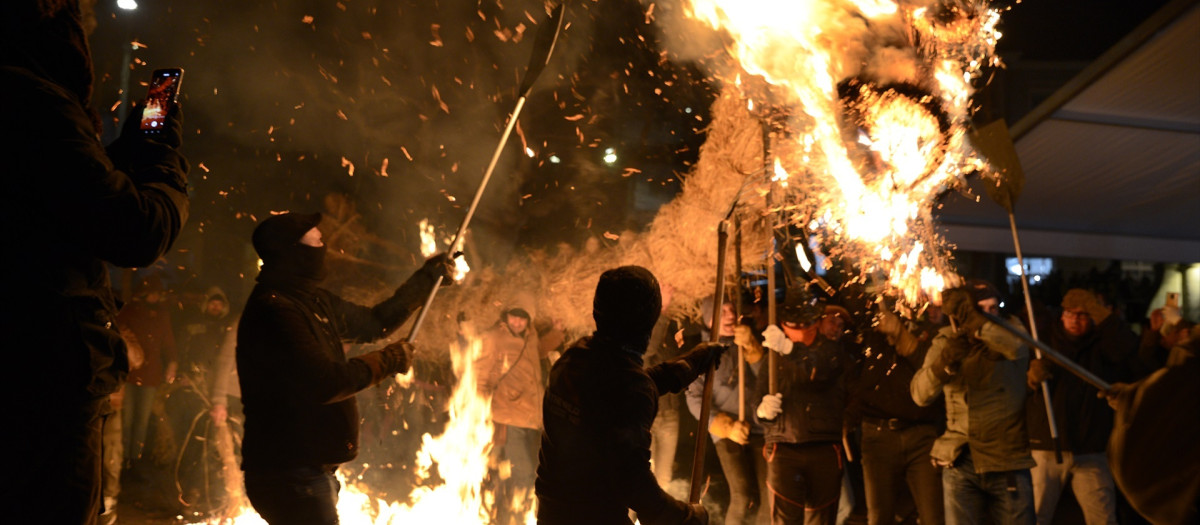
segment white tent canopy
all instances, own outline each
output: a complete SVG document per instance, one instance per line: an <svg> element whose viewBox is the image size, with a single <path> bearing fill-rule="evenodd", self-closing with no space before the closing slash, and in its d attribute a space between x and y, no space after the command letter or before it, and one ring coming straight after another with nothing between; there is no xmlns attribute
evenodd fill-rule
<svg viewBox="0 0 1200 525"><path fill-rule="evenodd" d="M1014 208L1023 251L1031 255L1169 262L1200 262L1200 1L1180 0L1168 4L1010 129L1025 175L1025 186ZM978 203L955 194L945 197L938 215L947 239L963 250L1013 253L1013 240L1005 210L990 200L974 181Z"/></svg>

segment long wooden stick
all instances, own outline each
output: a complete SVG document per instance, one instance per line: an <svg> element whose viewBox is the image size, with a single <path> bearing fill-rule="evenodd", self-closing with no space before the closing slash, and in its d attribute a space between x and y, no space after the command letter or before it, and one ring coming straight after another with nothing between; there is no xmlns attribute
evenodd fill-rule
<svg viewBox="0 0 1200 525"><path fill-rule="evenodd" d="M547 64L563 26L563 7L560 3L553 9L547 22L539 29L535 39L533 53L523 81L520 87L521 94L509 119L505 129L486 169L483 177L464 218L459 227L451 243L448 251L453 255L460 251L462 240L509 138L516 124L534 83ZM438 276L411 329L407 338L410 342L415 340L432 303L443 281L443 276Z"/></svg>
<svg viewBox="0 0 1200 525"><path fill-rule="evenodd" d="M740 324L743 315L742 304L741 270L742 266L742 231L740 218L737 218L734 224L735 232L735 268L737 272L735 280L735 287L734 306L736 322ZM745 357L743 347L739 344L737 349L738 367L738 421L745 421L745 398L746 394L745 381Z"/></svg>
<svg viewBox="0 0 1200 525"><path fill-rule="evenodd" d="M1032 337L1039 340L1036 318L1032 304L1022 252L1020 246L1018 232L1013 211L1009 211L1008 216L1012 233L1015 251L1018 261L1024 298ZM1048 418L1049 428L1054 445L1056 463L1061 464L1063 460L1059 431L1055 415L1048 381L1043 380L1040 385L1044 400L1045 410ZM1042 360L1042 352L1035 348L1035 357Z"/></svg>
<svg viewBox="0 0 1200 525"><path fill-rule="evenodd" d="M699 503L702 485L704 459L705 455L713 386L715 364L705 372L703 394L701 408L698 420L691 476L691 482L689 496L689 503ZM725 254L728 237L728 220L722 220L718 228L717 274L713 305L713 313L710 329L709 341L718 341L721 324L721 314L723 303Z"/></svg>
<svg viewBox="0 0 1200 525"><path fill-rule="evenodd" d="M1069 372L1103 392L1111 391L1111 385L1088 370L1047 345L1033 338L1026 332L1010 324L1005 320L999 317L985 312L980 312L984 317L998 326L1008 331L1033 347L1041 351L1044 357L1048 358Z"/></svg>

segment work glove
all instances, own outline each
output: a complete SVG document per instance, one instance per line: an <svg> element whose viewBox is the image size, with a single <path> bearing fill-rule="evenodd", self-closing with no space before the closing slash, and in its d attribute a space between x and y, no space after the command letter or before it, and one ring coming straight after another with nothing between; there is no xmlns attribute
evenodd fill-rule
<svg viewBox="0 0 1200 525"><path fill-rule="evenodd" d="M376 383L390 376L407 372L409 368L410 356L413 351L412 344L405 340L401 340L391 344L380 350L374 351L355 358L365 363L371 371L372 377L372 383Z"/></svg>
<svg viewBox="0 0 1200 525"><path fill-rule="evenodd" d="M442 277L442 286L448 286L454 284L455 266L454 258L444 252L435 255L426 260L420 271L434 280Z"/></svg>
<svg viewBox="0 0 1200 525"><path fill-rule="evenodd" d="M977 306L970 293L966 288L954 288L943 293L943 310L957 321L959 334L975 335L987 321Z"/></svg>
<svg viewBox="0 0 1200 525"><path fill-rule="evenodd" d="M734 343L742 350L744 358L747 362L752 364L756 363L761 359L763 352L761 344L754 336L749 326L738 324L734 330Z"/></svg>
<svg viewBox="0 0 1200 525"><path fill-rule="evenodd" d="M787 355L791 353L793 348L793 343L777 325L771 325L766 328L763 334L765 339L762 345L775 351L781 355Z"/></svg>
<svg viewBox="0 0 1200 525"><path fill-rule="evenodd" d="M782 397L781 392L764 396L761 401L756 410L756 415L760 420L771 421L775 419L782 411Z"/></svg>
<svg viewBox="0 0 1200 525"><path fill-rule="evenodd" d="M1029 368L1027 372L1027 384L1031 390L1035 390L1039 389L1042 382L1048 380L1053 377L1049 364L1045 359L1032 359L1029 364Z"/></svg>
<svg viewBox="0 0 1200 525"><path fill-rule="evenodd" d="M715 437L719 439L728 439L736 443L744 445L748 442L749 434L749 425L747 422L734 420L730 414L722 412L718 412L713 418L709 426L709 432Z"/></svg>
<svg viewBox="0 0 1200 525"><path fill-rule="evenodd" d="M728 345L717 342L705 342L699 344L680 358L688 364L692 370L702 373L708 370L710 366L715 370L718 366L722 355L729 349Z"/></svg>
<svg viewBox="0 0 1200 525"><path fill-rule="evenodd" d="M952 377L957 374L962 360L970 353L970 347L968 342L965 337L958 336L947 338L947 343L942 347L941 352L933 364L932 371L942 382L949 382Z"/></svg>

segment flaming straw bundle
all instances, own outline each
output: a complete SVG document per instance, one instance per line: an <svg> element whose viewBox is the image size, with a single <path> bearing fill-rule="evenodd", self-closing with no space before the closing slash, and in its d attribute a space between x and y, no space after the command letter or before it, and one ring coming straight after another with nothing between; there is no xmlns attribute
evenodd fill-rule
<svg viewBox="0 0 1200 525"><path fill-rule="evenodd" d="M995 65L998 13L973 0L809 0L797 1L691 0L690 15L729 35L729 52L754 82L733 82L746 98L760 97L768 112L786 116L773 134L772 150L787 181L776 190L776 202L785 202L792 223L815 236L830 254L856 262L863 275L883 273L888 291L914 306L937 297L937 293L953 275L943 242L933 229L931 210L937 194L962 182L964 175L985 165L966 140L971 83L985 65Z"/></svg>

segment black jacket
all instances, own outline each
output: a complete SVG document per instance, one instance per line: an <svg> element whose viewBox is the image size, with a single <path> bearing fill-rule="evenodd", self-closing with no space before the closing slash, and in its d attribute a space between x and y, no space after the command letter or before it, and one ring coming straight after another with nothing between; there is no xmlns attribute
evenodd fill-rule
<svg viewBox="0 0 1200 525"><path fill-rule="evenodd" d="M920 342L910 356L901 356L892 345L887 342L886 336L870 330L864 335L858 362L849 377L850 402L847 410L849 421L857 422L863 417L882 419L898 419L908 424L932 424L943 425L945 420L945 407L941 399L925 407L918 406L913 400L910 391L910 384L915 373L922 365L929 347L927 342Z"/></svg>
<svg viewBox="0 0 1200 525"><path fill-rule="evenodd" d="M237 338L236 358L246 420L242 464L244 470L336 465L352 459L357 455L359 418L354 394L381 379L362 358L345 358L342 342L369 342L385 337L419 307L435 281L426 271L418 271L396 290L392 297L371 308L350 303L323 289L312 289L273 280L263 273L250 296L240 320Z"/></svg>
<svg viewBox="0 0 1200 525"><path fill-rule="evenodd" d="M13 348L21 348L12 364L36 390L74 401L100 398L116 390L129 370L125 346L114 324L118 308L105 263L123 267L148 266L169 249L187 217L186 162L173 146L124 133L112 155L101 145L91 112L77 94L47 78L31 57L17 58L0 53L0 83L5 89L0 101L0 126L6 138L0 142L5 187L0 196L0 220L7 225L5 244L11 251L0 262L5 291L14 299L12 312L5 314L4 332Z"/></svg>
<svg viewBox="0 0 1200 525"><path fill-rule="evenodd" d="M1053 377L1049 380L1054 409L1064 449L1079 454L1104 453L1113 425L1113 412L1105 400L1097 397L1098 390L1074 375L1056 366L1050 365ZM1106 320L1078 339L1066 335L1061 322L1055 323L1050 338L1050 346L1107 382L1130 382L1136 379L1138 338L1118 316L1110 315ZM1031 449L1053 450L1054 446L1050 433L1042 391L1039 387L1027 400L1027 426L1029 430Z"/></svg>
<svg viewBox="0 0 1200 525"><path fill-rule="evenodd" d="M682 516L687 505L674 499L660 488L650 469L651 426L655 417L660 393L681 391L700 371L692 369L683 361L670 361L643 370L642 355L607 344L592 337L586 337L573 344L553 366L543 404L544 432L542 436L536 490L539 501L538 520L543 525L628 523L628 509L636 511L642 523L671 522L671 516Z"/></svg>
<svg viewBox="0 0 1200 525"><path fill-rule="evenodd" d="M758 420L766 430L765 443L789 443L798 444L824 442L841 442L846 403L845 373L850 365L851 358L841 344L818 335L812 345L795 344L792 352L777 359L778 388L782 396L782 413L773 420ZM759 400L769 393L769 374L759 374L752 399Z"/></svg>

